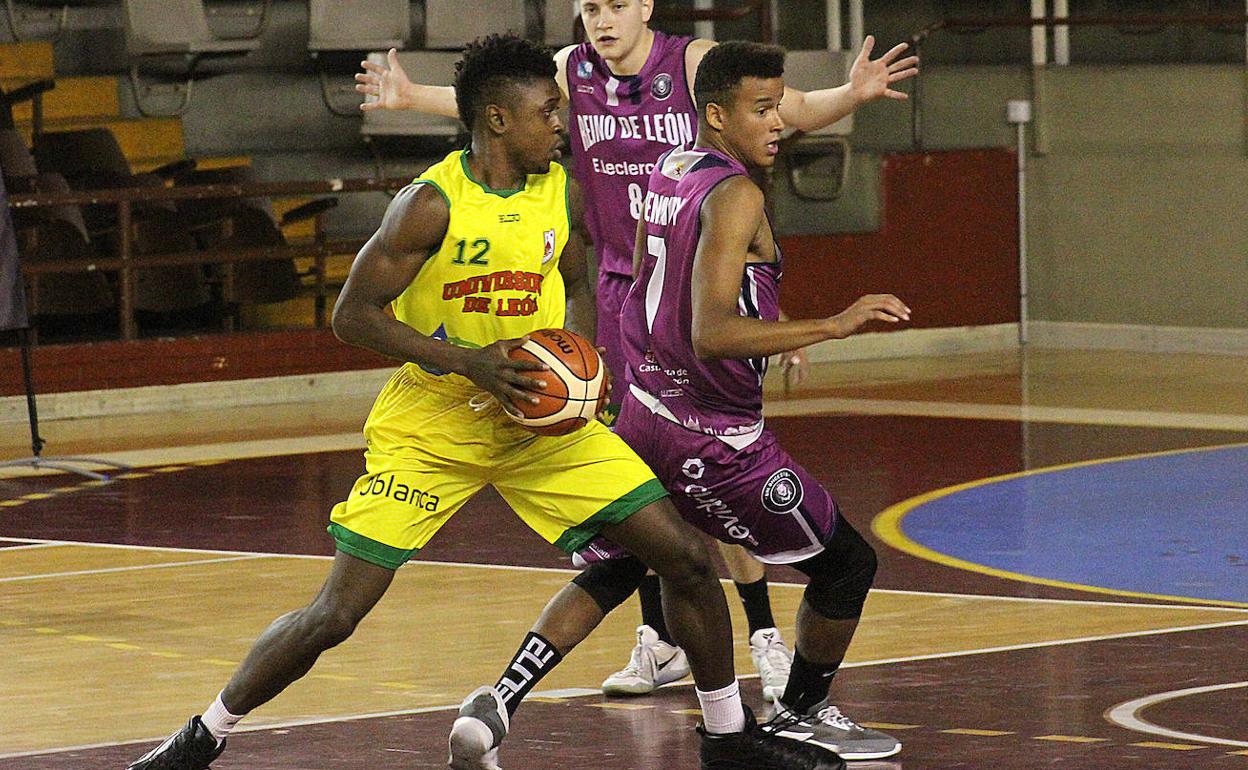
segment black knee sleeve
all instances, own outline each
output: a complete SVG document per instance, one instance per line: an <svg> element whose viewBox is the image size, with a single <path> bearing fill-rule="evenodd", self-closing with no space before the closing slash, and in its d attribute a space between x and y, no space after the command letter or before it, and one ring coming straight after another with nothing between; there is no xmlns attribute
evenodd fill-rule
<svg viewBox="0 0 1248 770"><path fill-rule="evenodd" d="M593 563L581 572L571 581L592 597L604 614L608 614L637 590L646 574L647 566L638 558L630 556Z"/></svg>
<svg viewBox="0 0 1248 770"><path fill-rule="evenodd" d="M824 617L834 620L848 620L860 617L869 590L873 582L877 567L877 559L874 549L844 518L839 518L833 538L827 543L824 551L813 558L791 565L811 577L804 596L811 608Z"/></svg>

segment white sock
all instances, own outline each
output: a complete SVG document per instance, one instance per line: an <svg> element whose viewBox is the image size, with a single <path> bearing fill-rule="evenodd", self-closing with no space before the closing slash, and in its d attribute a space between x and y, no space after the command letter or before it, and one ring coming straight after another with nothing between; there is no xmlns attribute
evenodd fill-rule
<svg viewBox="0 0 1248 770"><path fill-rule="evenodd" d="M234 715L227 710L219 694L213 703L204 713L200 720L217 741L219 745L245 715Z"/></svg>
<svg viewBox="0 0 1248 770"><path fill-rule="evenodd" d="M740 696L738 681L734 680L730 685L720 689L708 692L695 689L703 714L704 729L712 734L723 734L739 732L745 730L745 716Z"/></svg>

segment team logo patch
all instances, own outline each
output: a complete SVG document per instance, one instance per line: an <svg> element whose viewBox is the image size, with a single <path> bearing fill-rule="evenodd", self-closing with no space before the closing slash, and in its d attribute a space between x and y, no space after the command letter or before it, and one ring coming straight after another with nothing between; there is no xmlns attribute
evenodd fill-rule
<svg viewBox="0 0 1248 770"><path fill-rule="evenodd" d="M704 474L705 468L704 462L698 458L692 458L686 460L683 464L682 469L683 473L690 478L695 479L701 479Z"/></svg>
<svg viewBox="0 0 1248 770"><path fill-rule="evenodd" d="M577 68L577 76L583 79L587 79L591 77L593 69L592 63L588 60L579 61Z"/></svg>
<svg viewBox="0 0 1248 770"><path fill-rule="evenodd" d="M556 234L554 229L544 231L544 248L542 262L544 264L550 261L553 257L555 253Z"/></svg>
<svg viewBox="0 0 1248 770"><path fill-rule="evenodd" d="M774 472L764 484L761 495L763 505L769 512L777 514L786 514L797 508L804 498L804 491L801 481L792 470L785 468Z"/></svg>
<svg viewBox="0 0 1248 770"><path fill-rule="evenodd" d="M665 72L656 76L653 80L651 86L651 90L652 94L656 99L663 100L667 99L672 93L673 89L671 76Z"/></svg>

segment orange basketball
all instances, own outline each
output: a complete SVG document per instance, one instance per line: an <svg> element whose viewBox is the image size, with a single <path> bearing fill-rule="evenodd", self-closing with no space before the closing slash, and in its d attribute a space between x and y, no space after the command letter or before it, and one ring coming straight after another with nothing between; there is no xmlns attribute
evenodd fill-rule
<svg viewBox="0 0 1248 770"><path fill-rule="evenodd" d="M512 418L532 432L544 435L563 435L579 429L593 420L606 403L608 383L605 367L597 351L591 342L569 330L549 328L531 332L529 341L509 353L512 359L539 362L549 367L550 371L527 373L546 382L545 390L532 391L539 399L538 403L521 402L514 404L525 416Z"/></svg>

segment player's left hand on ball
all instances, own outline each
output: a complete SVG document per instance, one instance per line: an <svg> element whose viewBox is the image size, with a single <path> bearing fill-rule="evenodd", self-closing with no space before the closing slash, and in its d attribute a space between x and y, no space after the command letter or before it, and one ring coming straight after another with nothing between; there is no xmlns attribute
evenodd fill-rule
<svg viewBox="0 0 1248 770"><path fill-rule="evenodd" d="M529 391L540 391L546 388L546 381L539 376L526 374L549 371L549 367L539 362L512 359L508 354L511 350L521 346L530 339L526 336L518 339L500 340L482 348L466 351L467 361L464 374L477 385L497 398L503 409L514 416L522 416L514 404L524 401L536 404L540 400Z"/></svg>

